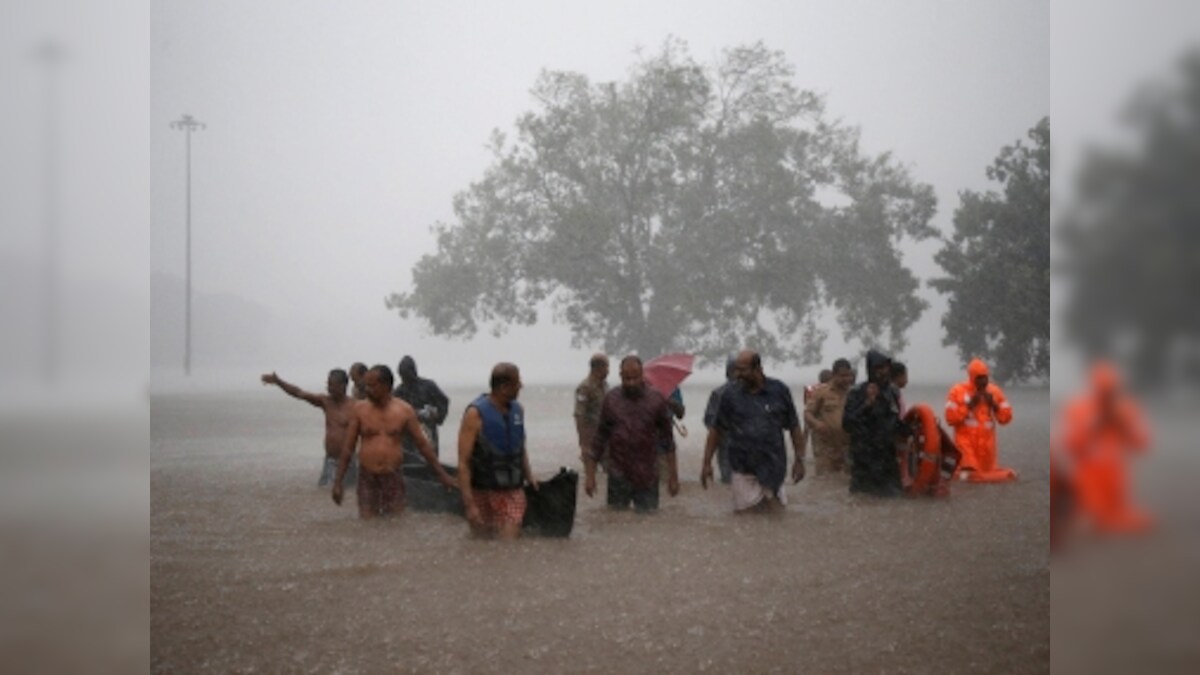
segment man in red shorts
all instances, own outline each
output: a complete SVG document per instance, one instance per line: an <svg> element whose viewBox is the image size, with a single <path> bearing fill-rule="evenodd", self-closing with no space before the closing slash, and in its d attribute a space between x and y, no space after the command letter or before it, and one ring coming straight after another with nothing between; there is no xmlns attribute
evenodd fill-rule
<svg viewBox="0 0 1200 675"><path fill-rule="evenodd" d="M422 432L415 412L411 406L392 396L393 375L387 366L377 364L363 376L363 386L368 399L354 403L332 493L333 501L340 506L343 496L342 481L349 462L360 439L357 497L360 518L367 519L404 511L404 486L402 470L402 436L407 433L416 443L419 450L442 483L451 489L457 486L441 466L431 444Z"/></svg>
<svg viewBox="0 0 1200 675"><path fill-rule="evenodd" d="M468 405L461 423L458 445L459 486L472 534L478 537L498 537L502 539L514 539L520 535L526 504L523 487L525 483L536 489L525 447L524 412L517 398L522 385L518 368L512 363L499 363L493 369L490 379L490 393L481 395Z"/></svg>

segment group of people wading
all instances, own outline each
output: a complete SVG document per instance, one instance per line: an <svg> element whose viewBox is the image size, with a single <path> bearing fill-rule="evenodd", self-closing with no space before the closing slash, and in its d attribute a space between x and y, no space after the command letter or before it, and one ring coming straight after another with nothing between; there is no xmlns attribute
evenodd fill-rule
<svg viewBox="0 0 1200 675"><path fill-rule="evenodd" d="M405 504L404 457L420 457L443 486L460 491L466 517L473 535L518 537L527 505L525 489L538 490L526 448L525 413L518 399L522 384L518 366L500 362L491 371L488 390L467 405L458 434L456 476L448 472L438 459L437 428L446 417L449 401L433 381L419 378L412 357L405 357L397 367L403 381L396 388L390 367L355 363L349 371L330 370L325 394L308 393L270 373L260 379L324 411L326 425L324 465L318 485L332 484L332 498L340 506L346 485L353 481L361 519L402 512ZM787 384L765 375L759 353L745 349L727 360L727 381L711 393L703 420L708 430L699 482L706 489L714 482L713 459L717 459L721 482L729 485L735 512L779 511L788 502L783 484L804 479L807 439L812 437L817 474L850 474L849 491L888 497L903 494L915 477L905 462L904 448L913 446L912 438L937 431L928 406L905 407L902 391L908 379L905 367L876 350L865 355L866 381L856 385L849 361L840 358L822 376L823 384L806 390L803 415L797 409ZM595 496L598 470L606 472L606 506L647 513L658 509L660 481L672 497L680 492L673 417L682 416L682 405L646 385L641 358L630 354L619 363L620 386L608 388L609 360L603 353L589 360L589 374L575 391L575 418L585 475L584 493ZM945 422L954 428L956 449L962 456L955 469L972 480L1009 480L1016 472L996 466L996 426L1012 421L1012 410L999 387L989 381L987 366L975 359L968 367L968 380L951 387L945 406ZM794 454L789 472L786 446L788 437Z"/></svg>

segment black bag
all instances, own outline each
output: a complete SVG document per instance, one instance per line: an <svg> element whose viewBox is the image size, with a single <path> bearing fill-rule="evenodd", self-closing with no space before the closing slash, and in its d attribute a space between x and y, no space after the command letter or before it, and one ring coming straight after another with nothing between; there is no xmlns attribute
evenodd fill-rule
<svg viewBox="0 0 1200 675"><path fill-rule="evenodd" d="M537 491L528 485L524 487L527 503L527 507L523 522L523 530L525 534L564 538L569 537L572 530L576 506L578 483L578 472L564 468L552 479L540 483Z"/></svg>

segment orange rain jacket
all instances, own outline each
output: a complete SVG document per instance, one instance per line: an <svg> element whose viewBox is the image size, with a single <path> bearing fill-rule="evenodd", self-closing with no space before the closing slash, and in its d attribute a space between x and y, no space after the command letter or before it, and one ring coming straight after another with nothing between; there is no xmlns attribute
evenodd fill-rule
<svg viewBox="0 0 1200 675"><path fill-rule="evenodd" d="M993 482L1016 479L1016 471L997 466L996 424L1009 424L1013 416L1012 409L1000 387L990 381L987 388L997 405L997 409L994 413L989 405L981 400L971 409L967 404L977 391L974 382L975 377L989 374L988 366L978 359L973 359L968 366L968 379L950 388L945 406L945 421L955 430L955 443L962 454L959 470L970 471L969 479L978 482Z"/></svg>

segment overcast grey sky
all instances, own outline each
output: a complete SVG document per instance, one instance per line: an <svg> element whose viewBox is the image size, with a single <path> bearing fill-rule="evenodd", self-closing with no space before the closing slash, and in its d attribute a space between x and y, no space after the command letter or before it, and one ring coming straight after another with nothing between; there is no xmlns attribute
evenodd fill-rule
<svg viewBox="0 0 1200 675"><path fill-rule="evenodd" d="M495 360L514 360L530 379L569 381L582 376L587 352L570 350L568 329L559 325L516 330L500 340L483 335L468 343L431 337L417 320L403 320L382 306L388 292L408 289L412 263L435 248L428 226L452 219L451 197L481 175L490 160L484 146L492 129L510 130L517 115L533 107L528 91L541 68L580 71L594 80L623 79L638 46L655 51L670 34L686 40L695 59L711 63L721 49L760 40L795 64L797 86L825 93L829 114L861 129L864 150L893 152L919 180L933 184L940 202L934 225L949 233L959 189L989 189L984 170L1000 150L1050 112L1050 8L1046 1L774 2L324 2L291 0L272 2L158 2L153 5L151 32L152 271L183 276L184 138L167 125L186 111L209 125L193 139L194 288L203 293L232 293L272 308L272 368L327 368L357 360L394 362L411 352L430 377L479 382ZM941 346L944 300L927 290L932 307L912 331L906 357L916 381L954 379L960 372L956 353ZM936 244L907 250L907 262L923 280L941 273L931 260ZM798 384L816 371L769 363L768 368ZM825 348L825 362L847 350L835 328Z"/></svg>

